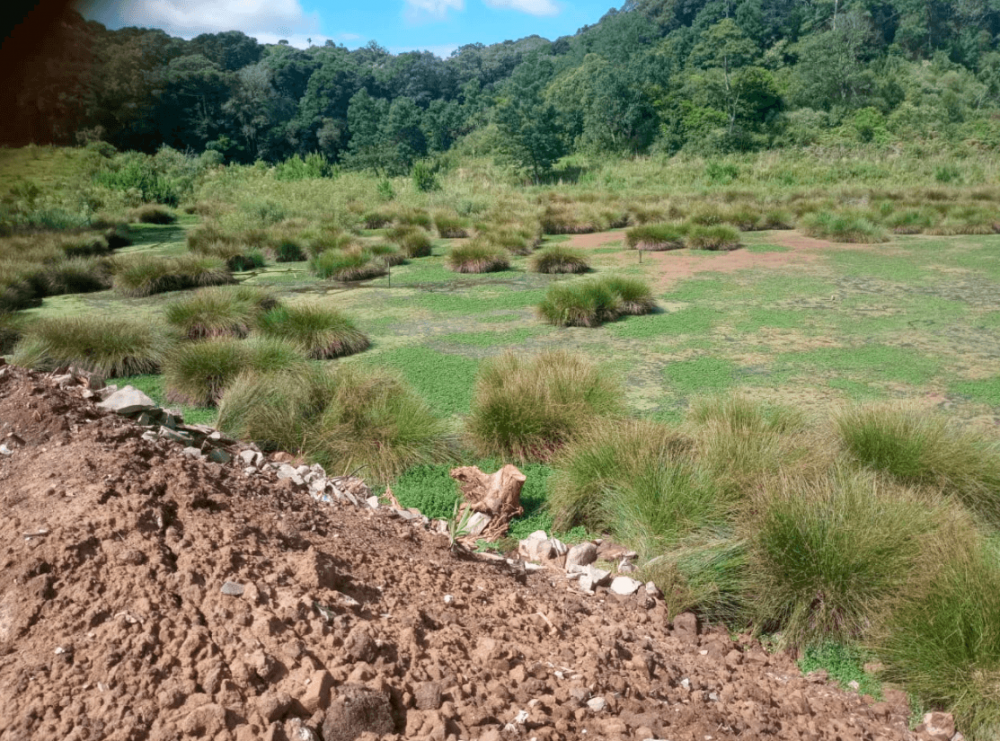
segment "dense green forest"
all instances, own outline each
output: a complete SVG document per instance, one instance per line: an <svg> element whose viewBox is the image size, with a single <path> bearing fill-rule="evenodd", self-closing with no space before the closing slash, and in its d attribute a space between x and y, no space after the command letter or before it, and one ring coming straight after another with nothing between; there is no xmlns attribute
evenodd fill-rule
<svg viewBox="0 0 1000 741"><path fill-rule="evenodd" d="M413 163L460 146L477 154L494 154L537 178L562 156L576 152L630 154L687 152L713 154L781 147L866 143L971 148L1000 146L1000 0L632 0L571 36L551 41L535 36L491 46L470 43L443 60L426 51L393 55L374 43L352 51L332 43L301 50L284 43L265 46L237 31L182 40L158 30L127 28L113 32L72 12L34 53L17 84L17 109L8 113L0 138L5 144L106 142L118 148L153 152L164 146L197 153L213 149L227 162L277 161L310 156L310 167L370 168L382 174L408 173Z"/></svg>

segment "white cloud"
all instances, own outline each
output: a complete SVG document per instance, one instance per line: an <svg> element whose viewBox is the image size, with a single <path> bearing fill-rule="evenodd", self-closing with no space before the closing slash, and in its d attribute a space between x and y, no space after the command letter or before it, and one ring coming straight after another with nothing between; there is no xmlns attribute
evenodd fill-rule
<svg viewBox="0 0 1000 741"><path fill-rule="evenodd" d="M406 6L405 14L411 21L418 21L428 19L445 19L449 10L464 11L464 0L405 0Z"/></svg>
<svg viewBox="0 0 1000 741"><path fill-rule="evenodd" d="M557 15L560 11L560 7L552 0L484 0L485 4L494 8L515 10L537 16L550 16Z"/></svg>
<svg viewBox="0 0 1000 741"><path fill-rule="evenodd" d="M359 34L353 33L342 33L337 37L343 41L355 41L360 40L364 37Z"/></svg>
<svg viewBox="0 0 1000 741"><path fill-rule="evenodd" d="M298 37L306 38L318 32L320 25L318 13L306 14L298 0L142 0L135 2L121 2L117 0L81 0L78 8L85 17L99 21L112 28L127 26L153 27L162 29L171 35L190 38L199 34L238 30L262 40Z"/></svg>

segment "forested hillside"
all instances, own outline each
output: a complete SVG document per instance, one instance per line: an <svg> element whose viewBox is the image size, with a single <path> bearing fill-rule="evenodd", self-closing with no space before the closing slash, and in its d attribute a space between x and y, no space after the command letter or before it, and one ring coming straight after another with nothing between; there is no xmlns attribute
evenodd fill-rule
<svg viewBox="0 0 1000 741"><path fill-rule="evenodd" d="M459 142L476 153L493 153L538 177L560 157L573 152L645 153L686 151L707 154L816 144L895 143L994 147L1000 144L1000 0L632 0L574 35L550 41L535 36L491 46L468 44L443 61L426 51L393 55L374 43L353 51L330 43L302 50L281 43L267 47L237 31L182 40L156 30L127 28L114 32L72 13L25 64L0 136L4 144L109 142L118 148L153 152L163 145L196 152L215 149L229 162L278 161L318 153L317 166L368 167L385 174L408 172L414 161L448 151Z"/></svg>

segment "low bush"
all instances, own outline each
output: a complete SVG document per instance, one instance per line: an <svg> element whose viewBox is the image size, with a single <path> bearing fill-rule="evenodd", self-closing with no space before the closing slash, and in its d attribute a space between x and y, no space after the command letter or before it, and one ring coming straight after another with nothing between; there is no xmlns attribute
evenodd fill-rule
<svg viewBox="0 0 1000 741"><path fill-rule="evenodd" d="M346 282L366 280L385 275L387 271L385 262L365 248L353 247L342 250L327 250L310 261L310 267L317 276L323 279L333 279Z"/></svg>
<svg viewBox="0 0 1000 741"><path fill-rule="evenodd" d="M725 225L717 225L715 226L693 226L689 228L685 237L685 244L691 249L718 251L731 251L739 248L742 244L739 230L731 226Z"/></svg>
<svg viewBox="0 0 1000 741"><path fill-rule="evenodd" d="M590 268L589 261L584 253L575 249L558 245L553 245L540 251L533 256L530 262L531 270L538 273L557 274L572 274L588 272Z"/></svg>
<svg viewBox="0 0 1000 741"><path fill-rule="evenodd" d="M167 257L140 254L117 258L112 266L114 289L122 295L129 297L143 297L158 293L214 285L233 283L232 275L225 262L219 258L190 255Z"/></svg>
<svg viewBox="0 0 1000 741"><path fill-rule="evenodd" d="M486 273L506 270L510 268L509 256L506 250L489 245L480 240L474 240L469 242L452 247L447 256L448 267L452 270L459 273Z"/></svg>
<svg viewBox="0 0 1000 741"><path fill-rule="evenodd" d="M928 709L944 709L954 714L956 725L971 739L993 739L1000 728L1000 696L997 692L997 679L1000 673L1000 553L976 534L970 522L964 528L953 534L954 540L927 565L928 578L917 579L887 620L876 644L877 654L886 666L881 677L904 687Z"/></svg>
<svg viewBox="0 0 1000 741"><path fill-rule="evenodd" d="M273 253L275 262L298 262L306 260L306 252L300 239L289 235L282 235L273 239L270 244L270 251Z"/></svg>
<svg viewBox="0 0 1000 741"><path fill-rule="evenodd" d="M266 449L280 448L301 453L322 464L331 475L358 474L375 483L388 481L414 465L447 462L452 458L443 423L400 377L384 370L355 365L339 365L333 369L311 369L306 372L251 374L241 375L226 392L220 404L218 423L220 428L237 437L253 440Z"/></svg>
<svg viewBox="0 0 1000 741"><path fill-rule="evenodd" d="M218 402L227 386L243 372L272 373L282 371L300 371L306 367L307 360L298 346L282 340L267 338L257 338L246 341L224 338L183 344L176 347L163 364L163 375L168 401L202 407L214 406Z"/></svg>
<svg viewBox="0 0 1000 741"><path fill-rule="evenodd" d="M908 490L882 485L874 476L834 470L826 477L802 481L782 479L759 513L751 531L751 577L755 613L760 630L780 630L786 644L801 645L827 640L852 641L870 636L874 624L884 617L900 590L906 586L921 553L921 543L934 529L939 513Z"/></svg>
<svg viewBox="0 0 1000 741"><path fill-rule="evenodd" d="M213 287L200 290L191 295L171 302L165 307L165 318L168 324L177 329L188 340L225 337L244 338L248 335L256 317L261 312L258 304L245 298L237 290L227 287Z"/></svg>
<svg viewBox="0 0 1000 741"><path fill-rule="evenodd" d="M652 291L646 282L640 279L620 276L608 275L598 279L600 283L613 293L618 299L618 313L625 315L644 315L650 313L656 306Z"/></svg>
<svg viewBox="0 0 1000 741"><path fill-rule="evenodd" d="M570 283L555 283L549 287L537 310L540 317L551 324L564 327L569 326L594 327L617 318L621 311L621 301L616 293L598 279Z"/></svg>
<svg viewBox="0 0 1000 741"><path fill-rule="evenodd" d="M135 209L131 213L131 219L140 223L164 225L176 223L177 217L174 211L168 207L157 204L146 204Z"/></svg>
<svg viewBox="0 0 1000 741"><path fill-rule="evenodd" d="M1000 527L1000 444L975 433L959 429L944 417L901 406L871 406L851 409L839 414L835 424L842 445L849 457L866 468L886 473L904 484L934 486L947 495L955 496L972 511L995 527Z"/></svg>
<svg viewBox="0 0 1000 741"><path fill-rule="evenodd" d="M444 213L438 213L434 215L434 224L441 238L463 238L468 237L468 232L466 224L463 219L455 215Z"/></svg>
<svg viewBox="0 0 1000 741"><path fill-rule="evenodd" d="M628 248L649 251L660 251L678 249L685 247L684 239L687 229L684 225L668 224L648 224L629 228L626 232L625 243Z"/></svg>
<svg viewBox="0 0 1000 741"><path fill-rule="evenodd" d="M390 240L398 245L407 258L414 258L431 256L433 244L429 235L421 228L412 226L394 227L388 234Z"/></svg>
<svg viewBox="0 0 1000 741"><path fill-rule="evenodd" d="M87 316L38 319L26 326L23 335L14 352L13 362L18 365L48 371L64 366L74 365L100 374L106 378L156 373L171 350L171 344L160 326L146 322L103 316Z"/></svg>
<svg viewBox="0 0 1000 741"><path fill-rule="evenodd" d="M368 337L356 327L353 321L338 311L314 305L280 306L262 315L257 322L257 328L261 335L286 340L299 346L311 359L328 359L350 355L363 351L371 345Z"/></svg>
<svg viewBox="0 0 1000 741"><path fill-rule="evenodd" d="M802 222L802 231L809 236L837 242L852 243L879 243L888 241L883 229L863 216L847 213L820 211L806 216Z"/></svg>
<svg viewBox="0 0 1000 741"><path fill-rule="evenodd" d="M521 356L509 353L483 362L477 375L471 408L466 428L471 443L480 454L518 460L546 460L574 437L602 418L617 414L621 409L623 390L616 379L581 356L561 351L551 351L532 356Z"/></svg>

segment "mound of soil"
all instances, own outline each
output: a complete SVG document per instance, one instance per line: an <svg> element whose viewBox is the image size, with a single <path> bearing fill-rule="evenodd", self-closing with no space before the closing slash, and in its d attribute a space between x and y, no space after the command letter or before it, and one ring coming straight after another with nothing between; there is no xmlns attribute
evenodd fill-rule
<svg viewBox="0 0 1000 741"><path fill-rule="evenodd" d="M671 625L663 602L645 593L623 599L603 590L591 598L556 574L452 553L446 538L389 510L317 502L302 488L271 473L186 457L178 443L142 440L142 427L98 409L76 389L61 389L44 376L8 367L0 372L0 634L0 739L326 739L662 739L700 741L719 739L908 739L906 699L877 703L801 675L791 660L714 630L699 633L690 616Z"/></svg>

